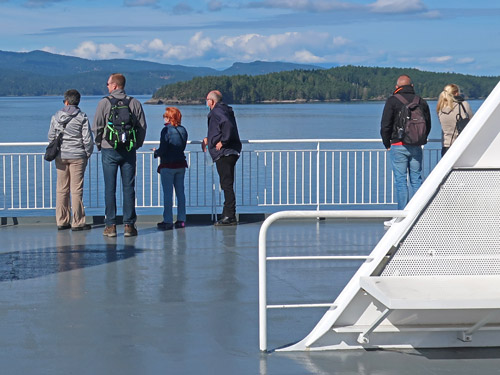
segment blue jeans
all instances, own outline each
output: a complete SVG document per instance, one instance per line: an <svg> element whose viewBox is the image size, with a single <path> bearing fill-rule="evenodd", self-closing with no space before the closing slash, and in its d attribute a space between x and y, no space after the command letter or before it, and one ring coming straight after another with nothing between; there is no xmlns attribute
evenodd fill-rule
<svg viewBox="0 0 500 375"><path fill-rule="evenodd" d="M135 199L135 185L136 163L136 150L128 152L125 150L105 149L101 149L104 182L105 188L105 222L107 226L116 224L116 192L117 172L119 167L120 169L123 193L123 223L132 225L136 222Z"/></svg>
<svg viewBox="0 0 500 375"><path fill-rule="evenodd" d="M403 210L408 202L410 196L408 186L407 176L409 176L409 180L412 192L411 193L412 196L422 184L422 155L423 155L421 146L401 145L403 146L391 146L390 152L397 196L398 206L398 210Z"/></svg>
<svg viewBox="0 0 500 375"><path fill-rule="evenodd" d="M177 221L186 221L186 202L184 188L185 168L161 168L160 172L162 187L164 195L164 201L163 222L168 223L173 223L173 215L172 211L173 203L173 190L175 187L175 192L177 199Z"/></svg>

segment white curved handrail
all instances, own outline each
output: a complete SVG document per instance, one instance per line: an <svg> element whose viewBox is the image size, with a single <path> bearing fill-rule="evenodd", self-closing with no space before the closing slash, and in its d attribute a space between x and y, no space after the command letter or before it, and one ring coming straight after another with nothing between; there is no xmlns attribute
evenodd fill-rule
<svg viewBox="0 0 500 375"><path fill-rule="evenodd" d="M267 256L267 248L266 241L268 228L275 222L282 219L301 219L334 218L388 218L399 217L403 218L407 216L407 211L393 210L358 210L320 211L317 210L313 211L282 211L274 213L267 218L261 226L259 234L259 251L258 255L259 259L259 339L261 351L267 351L267 308L281 308L278 306L267 306L267 276L266 272ZM283 305L280 307L312 307L325 306L325 304L313 304L307 305L303 304L293 306ZM294 259L298 257L282 257L282 259ZM346 257L338 257L338 259L349 259ZM334 260L334 257L329 258Z"/></svg>

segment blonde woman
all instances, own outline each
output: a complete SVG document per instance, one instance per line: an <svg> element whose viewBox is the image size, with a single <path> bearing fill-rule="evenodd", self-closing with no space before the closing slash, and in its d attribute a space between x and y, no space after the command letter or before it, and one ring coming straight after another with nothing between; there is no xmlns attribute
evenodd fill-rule
<svg viewBox="0 0 500 375"><path fill-rule="evenodd" d="M459 87L455 84L447 84L444 88L439 97L436 109L443 133L442 156L446 153L450 146L451 146L458 136L458 131L456 128L457 116L460 112L463 118L467 116L472 119L473 114L472 110L468 102L461 96Z"/></svg>

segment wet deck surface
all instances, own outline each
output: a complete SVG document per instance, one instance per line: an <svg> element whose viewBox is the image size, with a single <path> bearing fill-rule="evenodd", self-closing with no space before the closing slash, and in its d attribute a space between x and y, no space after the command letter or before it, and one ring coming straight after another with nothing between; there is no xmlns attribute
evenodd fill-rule
<svg viewBox="0 0 500 375"><path fill-rule="evenodd" d="M437 374L500 373L500 349L475 350L387 351L363 352L281 353L261 354L258 347L258 270L257 265L258 235L261 223L242 223L236 227L216 228L208 224L194 224L183 230L158 232L154 222L138 222L139 237L123 238L123 226L118 226L119 236L114 239L102 237L102 225L86 232L57 231L54 224L36 223L0 226L0 365L4 374L288 374ZM367 254L384 233L381 221L326 221L293 221L274 223L268 234L268 255ZM333 301L360 263L349 261L341 263L311 261L271 262L268 267L269 303L321 303ZM269 347L274 348L296 341L305 336L323 314L325 309L294 309L269 312L268 329Z"/></svg>

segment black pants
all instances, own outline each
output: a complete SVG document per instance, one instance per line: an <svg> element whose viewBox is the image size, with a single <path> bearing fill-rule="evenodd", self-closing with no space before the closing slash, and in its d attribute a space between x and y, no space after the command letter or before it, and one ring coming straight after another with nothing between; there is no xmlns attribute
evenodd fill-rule
<svg viewBox="0 0 500 375"><path fill-rule="evenodd" d="M234 186L235 166L238 159L238 155L229 155L227 156L223 156L216 161L216 165L217 171L219 175L220 181L220 185L224 193L225 200L222 215L223 217L236 218L236 199L234 190Z"/></svg>

